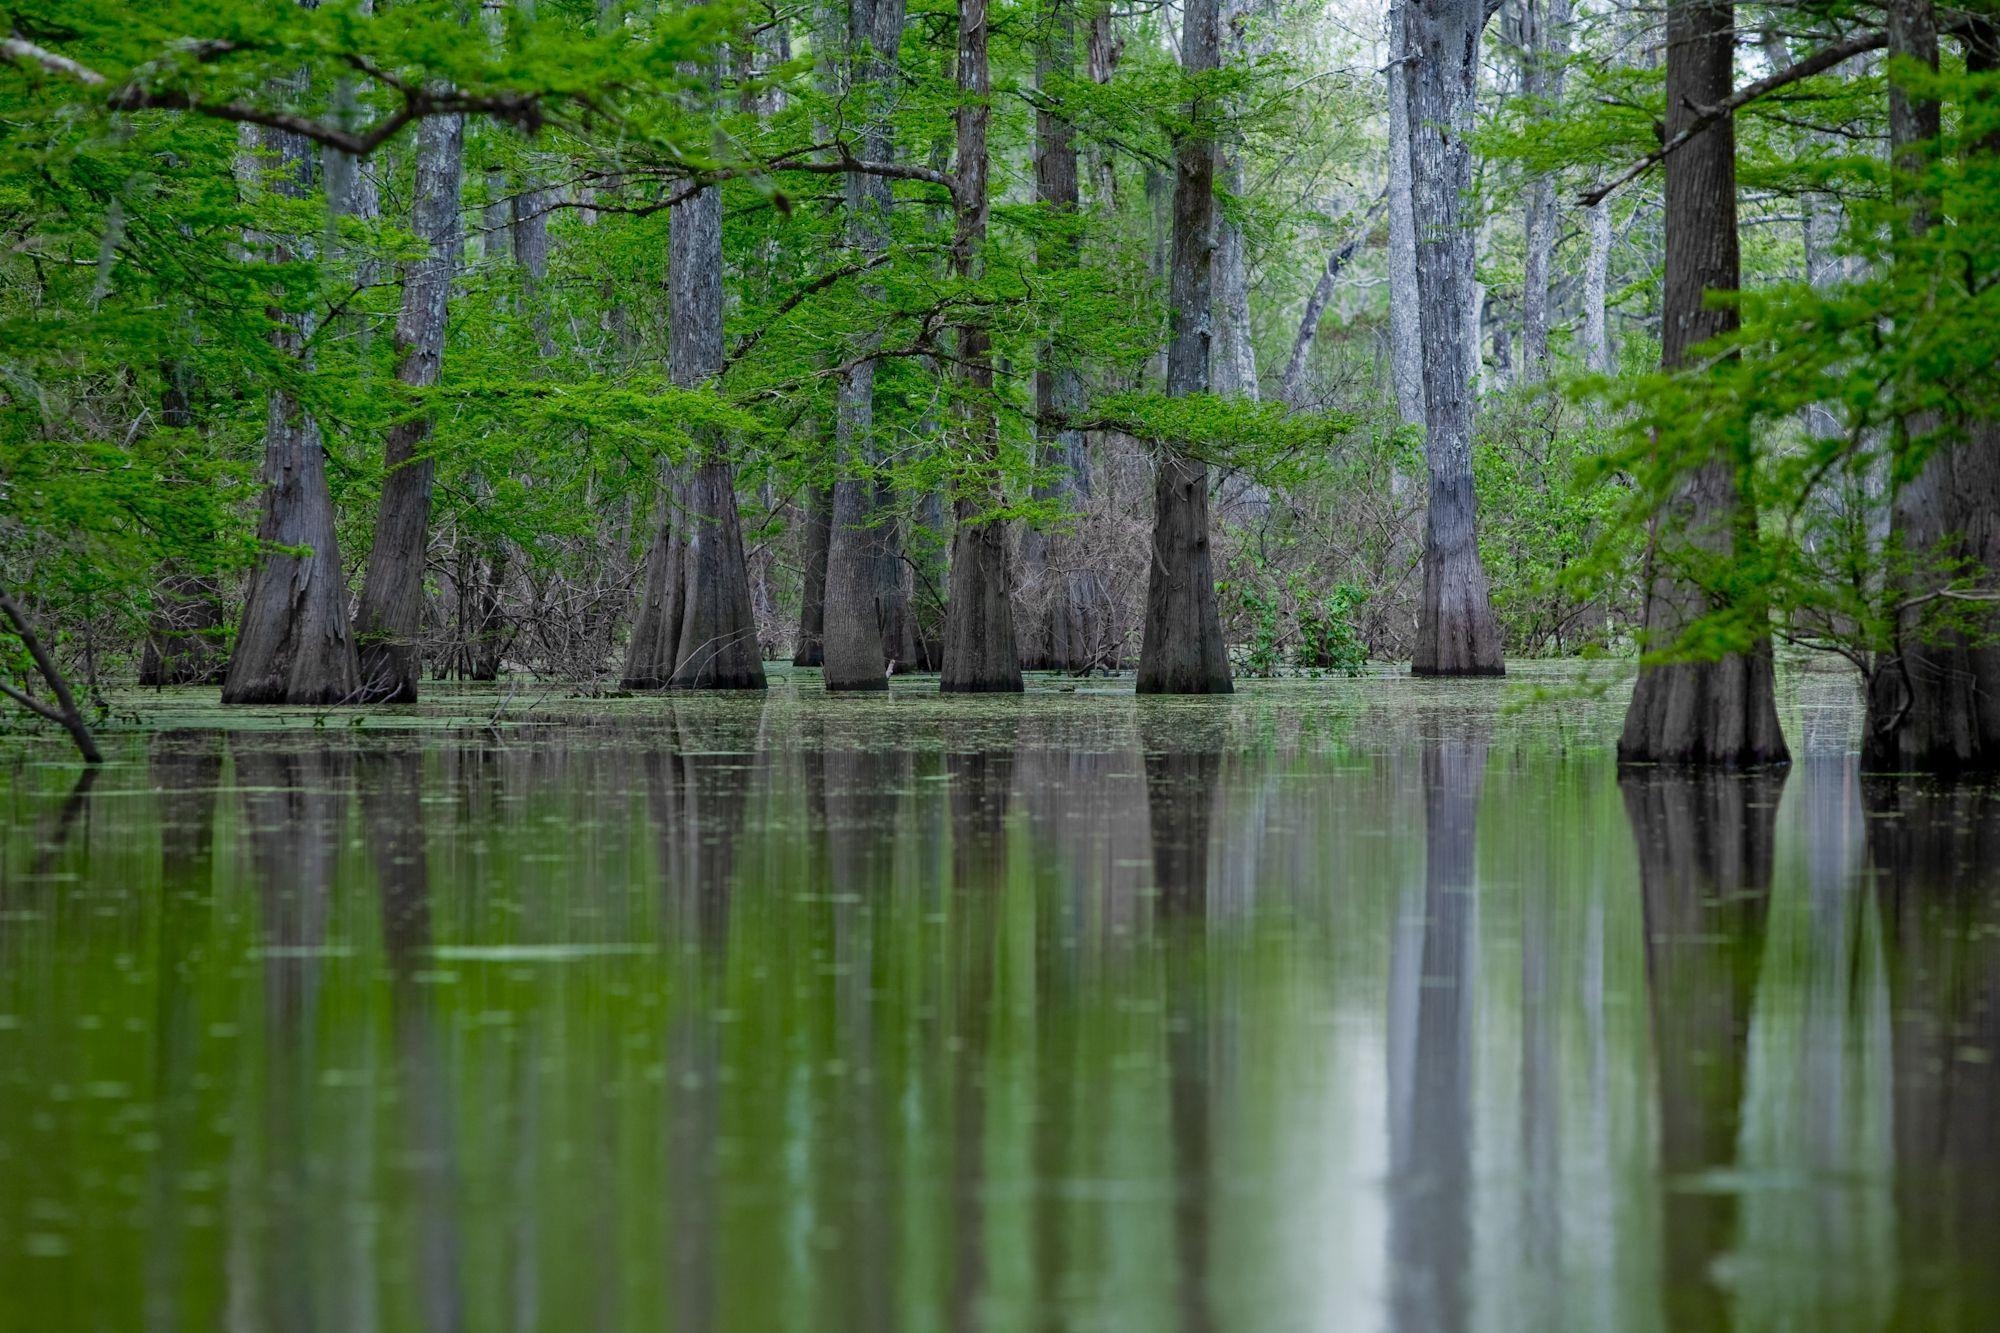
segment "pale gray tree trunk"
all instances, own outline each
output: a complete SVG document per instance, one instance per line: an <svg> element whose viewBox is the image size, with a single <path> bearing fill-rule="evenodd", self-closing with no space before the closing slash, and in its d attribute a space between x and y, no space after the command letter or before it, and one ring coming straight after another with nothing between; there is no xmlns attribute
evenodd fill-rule
<svg viewBox="0 0 2000 1333"><path fill-rule="evenodd" d="M1708 661L1642 663L1617 750L1622 763L1657 763L1690 766L1747 767L1789 762L1776 711L1770 640L1761 637L1748 649ZM1735 292L1739 285L1734 122L1725 118L1667 157L1665 165L1665 276L1662 303L1662 368L1684 370L1697 346L1737 327L1735 309L1712 302L1712 294ZM1690 624L1719 607L1715 597L1685 572L1688 556L1725 556L1755 530L1755 514L1738 490L1739 459L1719 446L1716 456L1699 463L1653 523L1646 560L1642 644L1650 653L1672 649ZM1700 109L1723 102L1733 90L1734 0L1670 0L1667 15L1667 141L1683 131Z"/></svg>
<svg viewBox="0 0 2000 1333"><path fill-rule="evenodd" d="M956 500L940 688L943 692L1020 692L1022 685L1012 611L1012 584L1006 525L985 512L998 497L998 481L983 479ZM957 115L957 157L954 181L955 231L952 268L961 279L975 279L983 268L988 216L988 140L990 85L987 0L959 0L957 83L961 100ZM990 468L997 450L997 426L990 401L993 382L990 335L983 323L968 322L959 328L958 351L966 397L960 413L966 435L966 454L978 469Z"/></svg>
<svg viewBox="0 0 2000 1333"><path fill-rule="evenodd" d="M1524 382L1535 383L1547 378L1550 365L1550 295L1553 252L1559 221L1555 175L1541 172L1529 184L1525 203L1524 242L1523 337L1521 375ZM1569 0L1522 0L1523 28L1522 92L1531 102L1533 123L1552 126L1559 118L1564 94L1570 8Z"/></svg>
<svg viewBox="0 0 2000 1333"><path fill-rule="evenodd" d="M1356 252L1380 213L1384 200L1379 200L1365 214L1353 235L1330 253L1301 317L1281 383L1280 399L1294 409L1306 408L1306 374L1308 358L1320 324L1333 297L1339 277Z"/></svg>
<svg viewBox="0 0 2000 1333"><path fill-rule="evenodd" d="M1609 268L1612 239L1611 202L1606 198L1587 209L1588 246L1583 286L1583 348L1586 364L1594 373L1608 373L1611 367L1611 353L1607 317Z"/></svg>
<svg viewBox="0 0 2000 1333"><path fill-rule="evenodd" d="M274 387L268 394L263 471L264 493L257 537L264 552L250 575L235 647L222 689L223 703L322 704L353 702L359 690L358 664L347 615L347 595L335 533L335 519L319 425L291 393ZM308 139L282 130L266 129L257 137L272 160L271 189L290 198L307 198L314 182L314 150ZM305 369L310 357L311 316L281 315L271 337L279 353ZM252 239L252 249L261 251L275 264L295 259L297 242L269 235ZM303 93L302 78L286 91L294 98Z"/></svg>
<svg viewBox="0 0 2000 1333"><path fill-rule="evenodd" d="M415 638L420 627L434 467L424 448L433 424L426 412L403 419L390 428L384 447L385 477L355 627L364 697L371 702L416 702L422 660ZM460 211L464 130L463 116L428 117L418 129L411 227L426 249L404 274L402 302L395 333L399 383L420 392L437 383L442 365L450 292L458 265L461 237Z"/></svg>
<svg viewBox="0 0 2000 1333"><path fill-rule="evenodd" d="M1416 228L1412 190L1408 91L1413 53L1409 44L1407 12L1411 0L1393 0L1389 13L1391 55L1387 67L1388 150L1388 269L1390 293L1390 334L1392 379L1400 418L1405 425L1423 425L1425 417L1420 300L1418 289Z"/></svg>
<svg viewBox="0 0 2000 1333"><path fill-rule="evenodd" d="M1136 688L1141 693L1229 693L1234 689L1212 579L1207 464L1181 454L1171 442L1161 446L1155 480L1155 510L1144 635ZM1175 146L1175 182L1172 207L1172 257L1168 280L1171 328L1166 367L1166 392L1173 396L1202 394L1210 390L1215 149L1197 114ZM1181 50L1184 71L1198 76L1218 67L1220 34L1217 0L1186 0Z"/></svg>
<svg viewBox="0 0 2000 1333"><path fill-rule="evenodd" d="M1412 186L1430 491L1423 557L1424 583L1411 670L1420 675L1495 675L1504 672L1500 639L1478 550L1471 454L1473 415L1471 324L1478 314L1473 268L1475 236L1465 208L1471 177L1469 145L1479 41L1486 17L1480 0L1413 0L1405 7Z"/></svg>

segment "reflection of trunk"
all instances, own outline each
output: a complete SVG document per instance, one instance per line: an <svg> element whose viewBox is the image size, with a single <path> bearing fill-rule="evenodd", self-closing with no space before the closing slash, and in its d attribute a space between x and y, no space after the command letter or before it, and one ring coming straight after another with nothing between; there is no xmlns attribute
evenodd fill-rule
<svg viewBox="0 0 2000 1333"><path fill-rule="evenodd" d="M364 753L359 766L363 836L377 879L383 945L390 978L390 1019L407 1144L404 1159L416 1204L414 1269L426 1330L456 1330L464 1326L464 1298L461 1286L463 1244L458 1219L458 1191L452 1110L430 987L422 978L433 942L423 806L422 751L410 747Z"/></svg>
<svg viewBox="0 0 2000 1333"><path fill-rule="evenodd" d="M634 626L624 677L626 688L764 688L764 681L734 487L734 468L713 426L695 429L696 457L681 469L648 561L646 590ZM722 219L720 189L709 186L672 208L670 226L670 377L680 389L709 389L723 368Z"/></svg>
<svg viewBox="0 0 2000 1333"><path fill-rule="evenodd" d="M1426 853L1421 908L1398 923L1392 952L1390 1104L1390 1249L1394 1274L1390 1302L1392 1324L1397 1330L1454 1330L1466 1326L1471 1238L1470 1224L1473 1032L1476 947L1476 838L1478 807L1486 762L1485 738L1475 735L1427 741L1422 758Z"/></svg>
<svg viewBox="0 0 2000 1333"><path fill-rule="evenodd" d="M714 1163L721 1131L720 1032L712 1011L721 1002L723 961L728 949L736 850L742 842L757 759L753 755L760 719L732 715L711 719L676 708L674 748L645 755L647 795L659 845L661 909L674 950L690 969L667 1027L665 1061L668 1090L665 1155L673 1208L668 1229L667 1267L676 1329L700 1330L715 1327L717 1306L715 1234L722 1217Z"/></svg>
<svg viewBox="0 0 2000 1333"><path fill-rule="evenodd" d="M1211 843L1222 757L1210 741L1186 735L1170 714L1141 715L1140 727L1157 930L1162 957L1165 1001L1168 1119L1174 1177L1173 1236L1176 1305L1187 1333L1205 1333L1215 1327L1210 1275L1211 1207L1215 1190L1212 1101L1214 1058L1209 980L1204 970L1211 913Z"/></svg>
<svg viewBox="0 0 2000 1333"><path fill-rule="evenodd" d="M1144 635L1136 688L1140 693L1230 693L1233 687L1214 589L1210 540L1207 464L1183 455L1168 443L1158 459ZM1169 396L1200 395L1210 389L1215 150L1208 122L1216 110L1197 101L1188 108L1192 120L1176 145L1176 175L1172 206L1173 252L1168 282L1171 326L1165 386ZM1215 69L1219 61L1218 0L1190 0L1185 8L1181 52L1184 72L1197 78Z"/></svg>
<svg viewBox="0 0 2000 1333"><path fill-rule="evenodd" d="M319 426L290 392L275 387L269 391L263 465L264 493L258 531L262 554L249 579L235 646L221 692L224 703L324 704L354 701L361 685L356 654L347 619L346 591L335 534L335 520ZM260 134L262 148L276 158L270 188L286 198L303 199L311 192L314 152L310 141L284 130L266 129ZM303 314L276 314L272 340L280 355L304 370L309 360L310 319ZM273 262L284 263L296 258L292 242L266 236L263 241ZM303 555L278 549L303 548Z"/></svg>
<svg viewBox="0 0 2000 1333"><path fill-rule="evenodd" d="M1688 1188L1691 1177L1728 1168L1735 1162L1745 1081L1745 1041L1763 948L1772 865L1775 817L1783 775L1681 777L1657 772L1623 777L1620 785L1638 849L1649 999L1659 1108L1658 1169L1669 1185L1664 1197L1665 1288L1670 1328L1727 1328L1727 1294L1717 1283L1717 1261L1733 1244L1738 1202L1731 1192Z"/></svg>
<svg viewBox="0 0 2000 1333"><path fill-rule="evenodd" d="M384 453L385 476L355 629L365 699L375 702L415 703L421 664L415 637L420 629L434 464L423 448L433 425L428 411L397 421L388 432ZM395 337L399 383L418 392L436 384L441 369L450 291L458 262L464 119L458 116L428 117L418 130L412 228L427 250L406 271Z"/></svg>
<svg viewBox="0 0 2000 1333"><path fill-rule="evenodd" d="M155 1081L151 1094L157 1145L151 1160L145 1230L145 1327L148 1333L167 1333L191 1323L183 1318L181 1284L187 1268L185 1174L195 1167L194 1150L199 1135L201 1014L188 961L208 940L213 914L213 828L222 761L220 736L213 732L165 732L155 737L146 773L158 797L161 856L154 1061Z"/></svg>
<svg viewBox="0 0 2000 1333"><path fill-rule="evenodd" d="M1421 675L1501 675L1501 643L1477 546L1472 461L1473 405L1471 379L1476 350L1465 321L1476 314L1473 274L1475 235L1465 213L1472 178L1469 145L1479 36L1486 20L1481 0L1414 0L1404 7L1413 213L1430 491L1423 559L1424 581L1411 671Z"/></svg>
<svg viewBox="0 0 2000 1333"><path fill-rule="evenodd" d="M1735 766L1785 762L1789 756L1776 715L1770 643L1762 637L1749 649L1711 661L1642 665L1619 744L1620 761ZM1713 305L1710 294L1735 292L1739 278L1733 122L1725 117L1666 158L1666 248L1662 324L1662 368L1671 371L1685 368L1695 347L1738 326L1734 308ZM1653 524L1647 561L1642 641L1650 652L1668 649L1692 622L1716 607L1711 595L1676 568L1680 551L1723 556L1756 530L1754 514L1738 489L1738 470L1748 461L1719 444L1715 454L1698 465ZM1666 141L1684 132L1699 109L1725 101L1732 89L1733 0L1673 0L1668 9Z"/></svg>
<svg viewBox="0 0 2000 1333"><path fill-rule="evenodd" d="M957 752L946 735L945 770L950 780L951 851L953 991L949 999L954 1057L950 1060L951 1118L950 1198L953 1245L949 1327L967 1333L983 1327L978 1304L987 1283L989 1239L986 1233L985 1181L986 1123L992 1088L988 1080L992 1016L1000 1001L994 992L998 925L1007 888L1007 819L1013 784L1014 750L1010 737L1005 748Z"/></svg>
<svg viewBox="0 0 2000 1333"><path fill-rule="evenodd" d="M238 733L230 739L236 782L243 791L243 823L260 911L264 1064L253 1076L255 1093L261 1093L262 1132L239 1134L251 1171L238 1217L260 1217L264 1224L248 1271L255 1311L249 1322L263 1328L311 1329L319 1301L314 1282L317 1214L312 1197L310 1137L318 1085L315 1037L327 922L346 832L353 777L349 755L315 743Z"/></svg>
<svg viewBox="0 0 2000 1333"><path fill-rule="evenodd" d="M1889 551L1909 567L1890 580L1890 588L1907 607L1894 613L1892 646L1879 657L1870 679L1863 754L1871 770L1955 772L2000 770L2000 619L1989 606L1927 595L1972 575L1974 596L1992 597L2000 583L2000 423L1972 421L1963 440L1936 440L1918 475L1897 489L1891 509ZM1922 171L1939 134L1940 113L1937 101L1912 96L1892 80L1890 103L1891 138L1899 172ZM1899 0L1890 6L1890 52L1922 67L1938 65L1936 20L1926 0ZM1988 74L2000 63L2000 43L1989 21L1971 29L1965 47L1967 71ZM1934 413L1900 423L1906 443L1918 447L1942 425ZM1910 232L1918 235L1930 225L1930 204L1910 196ZM1991 136L1967 148L1968 155L2000 154L2000 142Z"/></svg>
<svg viewBox="0 0 2000 1333"><path fill-rule="evenodd" d="M1900 1259L1905 1270L1928 1280L1904 1282L1894 1327L1941 1328L1962 1324L1968 1312L2000 1309L2000 1197L2000 988L2000 901L1993 893L1992 867L2000 864L2000 813L1990 793L1977 788L1882 779L1864 783L1865 841L1886 928L1893 1038L1894 1134Z"/></svg>
<svg viewBox="0 0 2000 1333"><path fill-rule="evenodd" d="M960 405L968 455L977 477L956 501L940 688L943 692L1019 692L1022 686L1013 619L1012 582L1005 521L989 517L984 511L1000 498L998 480L989 475L997 462L997 425L991 400L993 381L990 335L977 314L959 327L959 356L966 401ZM952 258L955 275L969 283L981 273L987 232L988 124L991 116L987 0L959 0L957 158L953 192L956 224Z"/></svg>
<svg viewBox="0 0 2000 1333"><path fill-rule="evenodd" d="M880 1074L875 1021L877 970L871 902L892 882L902 793L912 789L909 751L842 743L814 747L804 755L808 810L826 838L826 886L830 894L835 967L833 1023L843 1036L852 1077L844 1083L835 1116L850 1150L854 1179L876 1182L889 1177L889 1136L895 1116L893 1082ZM896 1227L870 1190L848 1190L837 1222L845 1238L831 1307L843 1311L849 1325L860 1330L895 1327Z"/></svg>
<svg viewBox="0 0 2000 1333"><path fill-rule="evenodd" d="M809 493L804 513L805 523L801 537L802 576L800 621L792 664L802 667L820 666L823 661L823 635L832 499L830 491L815 486Z"/></svg>

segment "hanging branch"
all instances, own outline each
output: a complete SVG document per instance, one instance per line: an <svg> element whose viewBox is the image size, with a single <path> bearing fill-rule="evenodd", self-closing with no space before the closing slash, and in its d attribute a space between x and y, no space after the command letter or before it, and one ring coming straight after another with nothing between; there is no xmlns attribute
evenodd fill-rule
<svg viewBox="0 0 2000 1333"><path fill-rule="evenodd" d="M87 764L103 763L102 756L63 676L20 607L5 590L0 590L0 612L27 649L38 670L57 700L54 707L0 680L0 691L30 711L65 728L71 736Z"/></svg>

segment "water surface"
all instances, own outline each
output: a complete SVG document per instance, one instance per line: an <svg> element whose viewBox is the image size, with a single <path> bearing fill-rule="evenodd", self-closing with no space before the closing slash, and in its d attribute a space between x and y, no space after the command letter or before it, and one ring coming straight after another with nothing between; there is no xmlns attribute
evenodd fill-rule
<svg viewBox="0 0 2000 1333"><path fill-rule="evenodd" d="M1232 700L1141 701L1108 689L1003 700L826 700L808 683L756 700L443 699L418 717L233 714L225 731L197 694L150 702L169 729L112 735L113 764L88 784L52 741L0 750L0 1329L1341 1330L1978 1329L2000 1322L2000 810L1989 792L1859 780L1848 756L1852 694L1840 680L1788 684L1788 723L1804 754L1787 778L1620 781L1608 754L1617 698L1520 701L1523 686L1375 680L1254 686Z"/></svg>

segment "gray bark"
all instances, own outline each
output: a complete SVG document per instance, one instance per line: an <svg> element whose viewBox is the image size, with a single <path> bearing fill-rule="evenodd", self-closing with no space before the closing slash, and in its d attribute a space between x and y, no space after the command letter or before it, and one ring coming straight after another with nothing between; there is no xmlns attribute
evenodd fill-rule
<svg viewBox="0 0 2000 1333"><path fill-rule="evenodd" d="M263 471L264 491L257 538L265 553L251 572L233 654L222 688L223 703L330 704L354 701L360 682L354 642L351 636L324 451L317 423L288 391L273 388L268 395ZM310 141L282 130L265 129L258 138L276 162L270 187L289 198L306 198L313 184L314 156ZM310 316L280 313L271 337L280 354L304 365L309 355ZM294 258L294 241L263 236L255 241L275 263ZM301 549L303 554L281 553L280 548Z"/></svg>
<svg viewBox="0 0 2000 1333"><path fill-rule="evenodd" d="M1619 744L1619 761L1694 766L1746 767L1789 762L1775 707L1772 655L1768 639L1760 639L1747 650L1714 660L1642 664ZM1662 323L1662 366L1669 371L1685 368L1696 346L1737 326L1735 309L1711 304L1710 294L1735 292L1739 284L1734 124L1726 118L1667 157L1665 166L1666 244ZM1718 608L1715 599L1682 569L1683 555L1728 555L1740 535L1754 531L1755 516L1737 488L1739 460L1720 449L1696 468L1651 525L1641 641L1650 652L1669 649L1693 621ZM1734 25L1733 0L1671 0L1667 22L1667 141L1682 131L1697 109L1719 103L1731 93Z"/></svg>
<svg viewBox="0 0 2000 1333"><path fill-rule="evenodd" d="M1319 327L1333 296L1338 278L1366 236L1382 206L1382 199L1368 210L1352 237L1331 252L1302 315L1282 380L1281 400L1294 409L1305 408L1305 377L1308 357Z"/></svg>
<svg viewBox="0 0 2000 1333"><path fill-rule="evenodd" d="M667 489L671 496L649 557L647 590L635 626L624 675L626 688L693 688L762 689L765 685L735 491L735 472L724 442L705 428L695 434L694 454ZM712 186L696 192L670 210L669 316L669 375L677 386L691 389L712 386L724 367L722 209L720 189Z"/></svg>
<svg viewBox="0 0 2000 1333"><path fill-rule="evenodd" d="M1985 604L1953 605L1952 599L1920 600L1964 570L1977 573L1974 595L1992 596L2000 579L2000 424L1971 421L1961 438L1933 438L1942 423L1927 413L1902 422L1902 447L1930 450L1917 476L1897 489L1891 504L1889 548L1904 568L1889 589L1905 605L1895 614L1890 645L1878 657L1869 681L1862 764L1877 771L1989 772L2000 768L2000 621ZM1892 82L1890 90L1891 145L1897 168L1909 174L1921 168L1940 131L1941 108ZM1889 13L1890 53L1935 68L1938 62L1936 17L1929 0L1894 0ZM2000 64L2000 46L1990 22L1970 28L1964 56L1968 73L1989 73ZM1917 194L1911 175L1901 185L1912 240L1933 225L1934 202ZM2000 151L2000 143L1989 137L1966 150L1984 156Z"/></svg>
<svg viewBox="0 0 2000 1333"><path fill-rule="evenodd" d="M416 702L421 663L416 637L421 621L434 466L423 448L433 424L427 412L399 421L389 430L384 449L385 477L355 627L364 699L373 702ZM399 383L419 392L435 384L441 371L451 287L457 270L461 242L460 209L464 134L463 116L428 117L418 129L412 229L426 249L404 275L401 307L395 333Z"/></svg>
<svg viewBox="0 0 2000 1333"><path fill-rule="evenodd" d="M1141 693L1229 693L1234 689L1212 581L1207 464L1179 453L1171 443L1162 446L1155 479L1155 509L1144 634L1136 688ZM1176 145L1171 264L1168 283L1171 327L1166 366L1166 392L1173 396L1202 394L1210 389L1215 149L1202 121L1212 112L1195 105L1189 126ZM1197 75L1216 69L1219 59L1218 0L1188 0L1183 14L1182 61L1186 73Z"/></svg>
<svg viewBox="0 0 2000 1333"><path fill-rule="evenodd" d="M1609 373L1612 364L1607 315L1609 265L1612 236L1610 201L1601 200L1587 210L1588 246L1583 288L1584 324L1582 341L1586 364L1594 373Z"/></svg>
<svg viewBox="0 0 2000 1333"><path fill-rule="evenodd" d="M1531 384L1547 378L1550 361L1550 292L1553 251L1559 218L1554 174L1542 172L1529 183L1525 208L1522 379ZM1523 42L1522 93L1534 102L1534 121L1547 124L1559 118L1564 91L1570 9L1569 0L1522 0Z"/></svg>
<svg viewBox="0 0 2000 1333"><path fill-rule="evenodd" d="M874 361L862 359L844 374L837 397L835 441L839 474L832 491L824 605L824 685L829 690L885 690L890 662L907 663L914 653L904 570L893 515L883 503L884 495L869 470L876 457L873 435ZM894 148L890 114L904 9L903 0L849 0L845 91L860 118L861 155L871 160L889 161ZM890 186L884 178L853 171L846 180L848 244L862 261L881 255L889 244Z"/></svg>
<svg viewBox="0 0 2000 1333"><path fill-rule="evenodd" d="M1012 581L1005 523L983 512L998 495L998 480L981 478L975 491L956 500L940 687L943 692L1020 692L1022 685L1012 611ZM990 86L987 0L959 0L957 82L961 100L957 115L957 158L953 192L956 223L953 251L953 270L963 279L976 278L982 267L988 215L988 137ZM967 322L958 331L959 368L967 392L961 409L969 453L976 467L989 470L997 450L997 427L990 402L993 379L989 333L982 323Z"/></svg>
<svg viewBox="0 0 2000 1333"><path fill-rule="evenodd" d="M1467 324L1478 317L1473 269L1475 237L1464 203L1472 180L1469 145L1479 40L1486 16L1480 0L1411 0L1404 12L1407 44L1412 196L1415 229L1430 492L1422 565L1424 578L1412 672L1421 675L1495 675L1504 673L1500 642L1477 545L1474 489L1471 463L1474 353Z"/></svg>
<svg viewBox="0 0 2000 1333"><path fill-rule="evenodd" d="M1423 425L1425 412L1416 233L1411 172L1409 102L1410 69L1413 57L1409 43L1407 11L1411 0L1394 0L1390 9L1390 58L1387 69L1388 139L1388 268L1390 295L1390 332L1392 377L1400 420L1407 425Z"/></svg>
<svg viewBox="0 0 2000 1333"><path fill-rule="evenodd" d="M1099 575L1083 567L1069 531L1028 528L1021 535L1018 564L1019 584L1032 604L1017 619L1023 668L1085 672L1102 657L1103 613L1109 595ZM1057 505L1071 518L1079 515L1091 491L1090 461L1083 432L1059 423L1085 406L1081 373L1059 338L1044 345L1035 380L1039 464L1049 478L1037 485L1036 498ZM1036 197L1041 206L1072 219L1079 206L1079 169L1073 127L1058 109L1042 106L1036 117ZM1048 12L1037 54L1037 86L1048 95L1052 81L1073 76L1076 60L1076 20L1070 0L1057 0ZM1065 235L1040 248L1036 264L1046 271L1075 266L1079 258L1076 239Z"/></svg>
<svg viewBox="0 0 2000 1333"><path fill-rule="evenodd" d="M830 490L816 486L810 491L805 510L805 521L801 535L802 579L800 620L793 660L794 666L817 667L823 664L823 641L828 552L830 536L833 498Z"/></svg>

